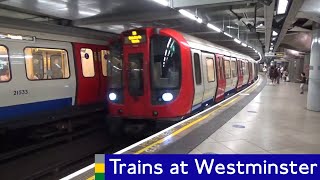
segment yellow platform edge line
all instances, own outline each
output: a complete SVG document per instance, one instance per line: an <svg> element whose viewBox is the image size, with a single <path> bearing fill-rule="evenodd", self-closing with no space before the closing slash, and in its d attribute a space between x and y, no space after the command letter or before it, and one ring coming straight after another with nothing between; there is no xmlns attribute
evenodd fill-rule
<svg viewBox="0 0 320 180"><path fill-rule="evenodd" d="M200 123L202 121L217 111L225 107L234 102L240 98L239 94L238 96L234 97L234 99L231 99L227 102L226 103L210 112L206 115L200 118L199 118L191 123L187 125L182 127L171 134L149 145L145 147L140 150L135 152L134 154L140 154L144 152L152 147L162 143L169 137L173 137L190 128L196 124ZM244 91L247 92L248 92L254 88L257 87L257 81L256 83L252 85L253 86Z"/></svg>
<svg viewBox="0 0 320 180"><path fill-rule="evenodd" d="M236 97L228 102L227 102L218 108L214 110L206 115L200 118L185 126L181 128L169 135L170 136L175 136L180 133L188 129L192 126L200 122L208 117L215 112L222 108L227 106L233 102L240 98L239 94L238 97ZM135 154L140 154L146 150L157 144L160 144L165 141L168 136L164 138L163 138L152 144L134 153ZM249 92L251 89L253 92L253 88L256 88L258 85L258 81L255 81L257 82L248 89L244 91L247 92ZM87 179L88 180L94 180L94 177L96 176L93 176Z"/></svg>

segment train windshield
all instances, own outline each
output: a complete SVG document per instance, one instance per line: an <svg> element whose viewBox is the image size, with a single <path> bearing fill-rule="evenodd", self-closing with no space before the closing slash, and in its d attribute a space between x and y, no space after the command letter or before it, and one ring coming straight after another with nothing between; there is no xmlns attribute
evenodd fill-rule
<svg viewBox="0 0 320 180"><path fill-rule="evenodd" d="M121 42L120 41L118 42L113 44L110 49L110 55L108 58L108 76L111 77L109 81L110 88L122 88L122 79L123 61L123 47Z"/></svg>
<svg viewBox="0 0 320 180"><path fill-rule="evenodd" d="M179 45L174 39L166 36L155 35L151 39L151 46L150 59L152 80L151 81L153 89L178 89L180 85L181 69L181 57Z"/></svg>

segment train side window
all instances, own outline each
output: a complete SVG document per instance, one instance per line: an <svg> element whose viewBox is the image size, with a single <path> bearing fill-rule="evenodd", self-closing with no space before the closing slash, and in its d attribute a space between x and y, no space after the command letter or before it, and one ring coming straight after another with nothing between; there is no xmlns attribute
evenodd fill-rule
<svg viewBox="0 0 320 180"><path fill-rule="evenodd" d="M231 76L230 61L226 60L224 61L225 71L225 75L226 79L230 79L231 77Z"/></svg>
<svg viewBox="0 0 320 180"><path fill-rule="evenodd" d="M108 66L107 68L108 64L108 57L110 53L109 51L105 50L101 50L100 55L102 68L102 72L103 76L107 76L108 73L107 72Z"/></svg>
<svg viewBox="0 0 320 180"><path fill-rule="evenodd" d="M195 71L196 85L200 85L202 84L201 69L200 57L198 53L194 53L194 61Z"/></svg>
<svg viewBox="0 0 320 180"><path fill-rule="evenodd" d="M4 46L0 46L0 83L3 82L7 82L11 80L10 64L9 61L8 51L6 47Z"/></svg>
<svg viewBox="0 0 320 180"><path fill-rule="evenodd" d="M215 81L215 77L214 68L215 70L214 65L214 60L211 58L206 57L208 58L206 58L207 72L208 82L213 82Z"/></svg>
<svg viewBox="0 0 320 180"><path fill-rule="evenodd" d="M82 70L83 76L88 78L93 77L95 76L94 59L93 55L93 51L91 49L87 48L81 48L80 52L81 54L81 58Z"/></svg>
<svg viewBox="0 0 320 180"><path fill-rule="evenodd" d="M231 66L232 76L233 78L237 77L236 63L235 61L231 61Z"/></svg>
<svg viewBox="0 0 320 180"><path fill-rule="evenodd" d="M70 76L69 64L67 51L65 50L60 49L38 48L25 48L24 52L25 54L25 63L26 67L27 77L30 80L39 80L60 79L68 79Z"/></svg>

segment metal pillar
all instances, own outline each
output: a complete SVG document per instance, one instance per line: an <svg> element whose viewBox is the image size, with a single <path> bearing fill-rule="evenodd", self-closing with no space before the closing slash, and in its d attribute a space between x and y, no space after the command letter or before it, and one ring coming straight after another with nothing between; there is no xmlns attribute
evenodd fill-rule
<svg viewBox="0 0 320 180"><path fill-rule="evenodd" d="M316 111L320 111L320 24L316 23L313 24L312 39L311 52L309 72L309 78L308 95L307 106L308 110Z"/></svg>

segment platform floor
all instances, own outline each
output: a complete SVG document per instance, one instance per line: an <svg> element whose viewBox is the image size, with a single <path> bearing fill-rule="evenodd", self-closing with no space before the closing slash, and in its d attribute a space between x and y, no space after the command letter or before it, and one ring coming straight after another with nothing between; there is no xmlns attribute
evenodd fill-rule
<svg viewBox="0 0 320 180"><path fill-rule="evenodd" d="M190 152L190 154L316 154L320 153L320 113L306 110L307 92L303 95L299 94L299 84L281 82L281 85L272 85L268 82L260 94L235 116L203 142Z"/></svg>

